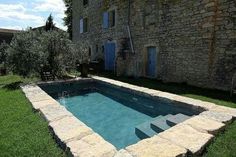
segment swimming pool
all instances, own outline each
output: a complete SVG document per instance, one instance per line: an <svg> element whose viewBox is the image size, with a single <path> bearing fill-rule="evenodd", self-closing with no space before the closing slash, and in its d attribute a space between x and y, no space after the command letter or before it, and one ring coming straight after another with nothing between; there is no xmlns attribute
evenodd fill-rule
<svg viewBox="0 0 236 157"><path fill-rule="evenodd" d="M156 99L141 95L126 89L105 84L98 81L85 81L83 82L72 82L66 83L66 82L54 84L46 84L39 86L55 99L76 117L99 134L106 140L114 145L117 149L121 149L138 142L139 140L150 137L167 129L176 124L172 124L177 121L177 122L200 113L187 106L176 105L171 101L160 99Z"/></svg>

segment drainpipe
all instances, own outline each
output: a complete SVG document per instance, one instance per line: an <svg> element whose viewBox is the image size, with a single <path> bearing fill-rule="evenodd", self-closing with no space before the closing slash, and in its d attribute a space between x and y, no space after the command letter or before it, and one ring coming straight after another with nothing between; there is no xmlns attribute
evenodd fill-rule
<svg viewBox="0 0 236 157"><path fill-rule="evenodd" d="M135 53L133 43L133 41L130 28L130 21L131 7L131 0L129 0L128 9L128 23L127 28L130 41L130 42L132 53Z"/></svg>
<svg viewBox="0 0 236 157"><path fill-rule="evenodd" d="M131 0L127 1L129 2L128 7L128 24L127 28L130 41L131 49L132 53L135 54L134 46L131 32L130 25L131 11ZM138 64L137 59L135 56L136 60L135 58L136 62L135 60L135 65L136 73L137 73L138 69ZM136 79L138 75L137 74L135 75Z"/></svg>

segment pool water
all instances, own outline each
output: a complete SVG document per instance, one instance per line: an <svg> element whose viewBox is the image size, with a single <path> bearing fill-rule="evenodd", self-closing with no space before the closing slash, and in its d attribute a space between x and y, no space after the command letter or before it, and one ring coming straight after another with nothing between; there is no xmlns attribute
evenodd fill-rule
<svg viewBox="0 0 236 157"><path fill-rule="evenodd" d="M127 146L135 143L139 141L139 138L135 134L135 126L136 126L148 120L152 119L152 117L137 111L125 106L118 102L108 97L97 92L91 92L93 93L88 93L82 95L59 99L58 101L64 106L72 113L87 125L91 127L94 131L103 136L103 138L111 143L119 149L123 148Z"/></svg>
<svg viewBox="0 0 236 157"><path fill-rule="evenodd" d="M118 149L121 149L136 143L140 140L135 133L135 128L141 124L170 114L174 115L180 113L187 115L191 115L198 114L192 109L185 106L177 105L170 101L161 99L156 99L140 95L132 91L116 87L109 85L96 82L85 82L81 83L75 82L73 83L67 83L40 85L40 87L57 100L60 104L64 106L76 117L99 134L106 140L112 144Z"/></svg>

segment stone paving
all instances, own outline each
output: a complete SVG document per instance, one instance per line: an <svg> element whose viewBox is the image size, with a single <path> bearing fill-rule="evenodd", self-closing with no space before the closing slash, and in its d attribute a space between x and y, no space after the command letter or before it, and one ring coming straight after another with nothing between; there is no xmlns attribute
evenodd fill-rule
<svg viewBox="0 0 236 157"><path fill-rule="evenodd" d="M98 82L111 85L117 88L122 88L133 91L135 93L151 97L154 99L161 99L174 102L177 105L186 105L191 107L196 110L201 112L200 114L185 121L151 138L143 140L119 151L112 145L74 116L39 87L36 85L30 85L24 86L21 88L31 103L33 108L41 114L49 123L49 127L52 132L55 139L60 146L66 151L68 155L78 157L182 157L190 155L196 156L201 155L208 144L213 140L216 135L220 132L236 118L236 109L216 105L211 103L193 99L169 93L132 85L122 82L95 76L90 79L75 79L78 81L98 81Z"/></svg>

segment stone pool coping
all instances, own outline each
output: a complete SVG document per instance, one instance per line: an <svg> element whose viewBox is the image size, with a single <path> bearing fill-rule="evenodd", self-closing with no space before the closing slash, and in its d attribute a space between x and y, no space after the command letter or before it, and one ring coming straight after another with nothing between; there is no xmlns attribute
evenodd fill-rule
<svg viewBox="0 0 236 157"><path fill-rule="evenodd" d="M57 142L70 156L81 157L147 157L145 156L151 157L158 156L163 157L195 155L193 156L201 155L206 146L212 141L214 137L236 118L236 109L234 109L199 100L189 98L173 94L141 87L118 81L106 78L95 76L88 79L84 79L80 78L67 81L65 82L84 81L96 81L114 86L115 87L130 90L138 94L148 96L157 99L161 99L174 102L178 105L186 105L202 113L189 119L153 137L142 140L135 144L118 151L113 145L106 141L99 135L77 118L72 115L66 108L62 106L55 100L45 92L37 85L27 85L21 87L26 96L31 103L35 111L40 113L46 120L49 124L49 128ZM46 82L46 84L59 83L66 81L57 81L55 82Z"/></svg>

